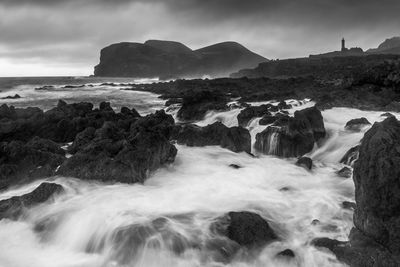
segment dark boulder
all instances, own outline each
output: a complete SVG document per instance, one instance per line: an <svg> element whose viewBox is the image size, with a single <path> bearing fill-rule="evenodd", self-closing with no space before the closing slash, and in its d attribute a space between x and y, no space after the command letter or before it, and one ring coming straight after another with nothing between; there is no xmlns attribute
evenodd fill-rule
<svg viewBox="0 0 400 267"><path fill-rule="evenodd" d="M35 138L27 143L20 141L0 142L0 190L24 181L29 181L38 178L48 177L54 175L56 168L62 164L65 159L63 150L58 145L51 141L38 138Z"/></svg>
<svg viewBox="0 0 400 267"><path fill-rule="evenodd" d="M93 129L88 129L77 135L76 139L71 147L71 151L76 153L62 164L57 173L61 175L75 177L88 180L113 181L124 182L129 183L142 182L147 178L150 172L155 170L163 165L174 161L177 151L175 147L169 141L174 123L172 116L168 115L163 111L159 111L153 114L141 118L132 124L129 131L119 128L114 122L105 122L101 128L93 132Z"/></svg>
<svg viewBox="0 0 400 267"><path fill-rule="evenodd" d="M364 117L360 117L362 118L353 119L347 122L344 129L354 131L359 131L364 127L372 124Z"/></svg>
<svg viewBox="0 0 400 267"><path fill-rule="evenodd" d="M355 183L355 194L357 206L354 216L354 223L356 228L379 243L386 247L395 254L399 255L400 251L400 229L399 227L400 217L400 122L394 117L390 117L379 123L375 123L371 129L365 134L360 146L359 153L359 159L355 162L353 178Z"/></svg>
<svg viewBox="0 0 400 267"><path fill-rule="evenodd" d="M268 154L285 157L298 157L310 152L313 148L315 143L324 137L325 137L325 130L322 116L320 111L314 107L313 107L294 112L294 117L289 117L283 120L277 125L267 127L264 131L256 135L256 139L255 148L259 151Z"/></svg>
<svg viewBox="0 0 400 267"><path fill-rule="evenodd" d="M230 212L222 217L218 218L216 222L211 225L211 231L227 237L232 240L236 242L242 246L250 248L261 247L272 241L276 240L278 238L274 231L270 227L267 221L265 220L259 215L255 213L245 211L243 212Z"/></svg>
<svg viewBox="0 0 400 267"><path fill-rule="evenodd" d="M357 145L348 150L345 155L344 155L340 161L340 163L347 164L345 165L353 166L355 161L358 159L359 155L359 145Z"/></svg>
<svg viewBox="0 0 400 267"><path fill-rule="evenodd" d="M51 197L55 194L61 193L64 189L61 185L53 183L43 182L35 189L31 192L20 196L15 196L9 199L3 200L0 201L0 219L5 218L16 219L22 213L25 208L29 208L33 206L47 201Z"/></svg>
<svg viewBox="0 0 400 267"><path fill-rule="evenodd" d="M188 93L185 97L184 95L182 102L182 106L179 110L177 115L179 119L190 121L195 120L199 120L203 119L205 115L208 111L215 110L227 110L227 103L229 99L225 96L219 93L208 91L201 91L197 92Z"/></svg>
<svg viewBox="0 0 400 267"><path fill-rule="evenodd" d="M297 160L296 165L300 166L308 170L311 170L313 165L312 159L308 157L302 157Z"/></svg>
<svg viewBox="0 0 400 267"><path fill-rule="evenodd" d="M280 252L275 256L279 257L292 258L295 258L295 253L290 249L286 249Z"/></svg>
<svg viewBox="0 0 400 267"><path fill-rule="evenodd" d="M268 104L264 105L256 106L251 106L247 107L240 112L237 117L238 122L239 126L246 127L251 120L255 118L264 116L265 115L271 115L269 111L269 110L272 106Z"/></svg>
<svg viewBox="0 0 400 267"><path fill-rule="evenodd" d="M250 153L251 151L251 137L249 132L247 129L240 127L233 127L229 128L220 122L216 122L208 126L200 127L196 125L191 124L179 126L178 127L175 134L175 138L179 144L184 144L190 146L200 146L217 145L235 152L242 152L244 151Z"/></svg>
<svg viewBox="0 0 400 267"><path fill-rule="evenodd" d="M239 169L243 167L242 166L235 164L231 164L228 166L235 169Z"/></svg>
<svg viewBox="0 0 400 267"><path fill-rule="evenodd" d="M400 167L400 122L394 117L389 117L382 122L374 124L365 134L359 147L359 158L354 164L353 178L355 185L355 198L356 202L353 220L354 226L350 234L348 243L327 239L317 240L316 245L328 248L342 261L353 267L370 266L400 266L400 260L398 256L400 252L400 230L399 226L400 218Z"/></svg>

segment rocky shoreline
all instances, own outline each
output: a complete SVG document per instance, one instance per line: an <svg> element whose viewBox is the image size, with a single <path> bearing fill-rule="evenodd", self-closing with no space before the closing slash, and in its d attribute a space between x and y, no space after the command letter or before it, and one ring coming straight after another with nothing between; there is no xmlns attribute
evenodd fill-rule
<svg viewBox="0 0 400 267"><path fill-rule="evenodd" d="M133 85L132 90L144 90L158 93L170 101L167 105L178 104L177 121L163 110L142 117L134 108L123 107L117 113L108 102L103 102L97 107L87 102L68 104L60 99L57 106L47 111L34 107L20 108L4 105L0 106L0 189L56 175L75 177L84 180L95 180L107 183L143 183L153 171L174 162L177 152L176 143L191 146L217 145L235 152L252 153L251 138L247 125L255 118L260 118L259 124L268 126L255 137L255 150L261 153L283 157L298 157L296 164L312 171L313 161L303 155L313 150L314 145L325 138L326 130L320 109L332 107L339 101L338 95L342 95L342 105L361 108L355 99L366 90L369 97L364 98L364 108L398 111L396 85L385 82L393 73L389 70L374 81L354 82L349 86L324 84L311 77L282 80L266 79L255 79L179 80L174 82L145 85ZM354 163L353 177L356 189L356 203L343 203L343 208L354 209L354 228L346 242L323 238L313 240L314 246L331 250L338 259L354 267L369 266L398 266L400 262L398 256L400 231L397 226L399 220L397 212L399 203L398 194L398 148L400 124L394 116L384 114L388 119L374 125L365 135L360 145L351 149L341 160L348 166L338 172L338 176L346 178L351 176ZM243 211L231 212L216 220L212 227L219 238L224 236L234 243L224 244L231 249L218 254L227 263L241 248L255 249L279 238L265 219L255 213ZM0 218L19 218L25 209L49 200L53 194L63 194L62 186L50 183L43 183L29 194L0 201ZM192 123L204 118L208 111L230 111L231 105L242 108L237 116L238 126L228 127L219 122L202 127ZM286 110L292 107L283 100L290 98L302 99L308 94L317 102L316 106L299 110L291 117ZM364 118L354 118L344 126L347 131L358 131L370 123ZM252 106L245 102L255 100L281 100L277 105L268 104ZM294 252L289 249L281 252L284 257L292 257ZM213 240L207 247L218 246ZM239 165L232 164L231 168L240 168Z"/></svg>

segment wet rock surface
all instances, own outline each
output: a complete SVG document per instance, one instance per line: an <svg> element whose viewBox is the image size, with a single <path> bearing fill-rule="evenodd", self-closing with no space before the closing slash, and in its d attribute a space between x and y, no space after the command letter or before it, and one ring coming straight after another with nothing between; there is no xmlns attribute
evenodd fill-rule
<svg viewBox="0 0 400 267"><path fill-rule="evenodd" d="M230 212L224 216L217 219L217 221L211 225L211 229L215 232L227 237L232 240L236 242L242 246L249 247L260 247L265 245L268 243L278 239L277 235L275 233L269 225L268 222L259 215L251 212L244 211L242 212Z"/></svg>
<svg viewBox="0 0 400 267"><path fill-rule="evenodd" d="M313 166L313 163L311 158L307 157L303 157L299 158L296 162L296 165L300 166L308 170L311 170Z"/></svg>
<svg viewBox="0 0 400 267"><path fill-rule="evenodd" d="M252 118L261 117L265 115L270 115L269 109L270 110L272 106L272 105L267 104L265 105L255 106L251 106L244 109L237 115L238 124L243 127L246 127Z"/></svg>
<svg viewBox="0 0 400 267"><path fill-rule="evenodd" d="M204 127L200 127L196 125L190 124L178 126L175 130L174 138L176 139L179 144L184 144L190 146L199 146L218 145L224 148L226 148L234 152L251 152L251 137L249 132L247 129L240 127L233 127L229 128L223 124L219 122L214 123Z"/></svg>
<svg viewBox="0 0 400 267"><path fill-rule="evenodd" d="M371 123L364 117L361 118L353 119L347 122L345 126L346 131L347 130L356 131L360 131L361 129L362 128L366 126L371 125Z"/></svg>
<svg viewBox="0 0 400 267"><path fill-rule="evenodd" d="M341 163L345 164L349 166L353 166L355 161L358 159L359 155L359 145L358 145L349 149L341 159L340 162Z"/></svg>
<svg viewBox="0 0 400 267"><path fill-rule="evenodd" d="M205 115L208 111L215 110L225 110L229 107L227 107L228 98L220 93L215 93L208 91L201 91L196 93L192 92L183 97L182 106L179 110L177 115L179 119L188 121L195 120L199 120L203 119Z"/></svg>
<svg viewBox="0 0 400 267"><path fill-rule="evenodd" d="M279 121L279 126L268 126L263 132L256 134L256 140L255 147L257 150L266 154L270 154L285 157L296 157L301 156L311 151L317 141L325 137L325 130L322 116L320 111L315 106L294 112L294 117L290 117Z"/></svg>
<svg viewBox="0 0 400 267"><path fill-rule="evenodd" d="M64 154L65 152L54 142L50 140L35 137L26 143L21 141L0 142L0 189L4 189L11 185L13 185L41 177L54 176L56 168L65 160Z"/></svg>
<svg viewBox="0 0 400 267"><path fill-rule="evenodd" d="M356 200L354 216L354 227L350 234L348 243L326 238L315 240L315 245L327 248L335 254L338 259L353 267L370 266L400 266L400 260L398 256L400 252L400 230L398 226L400 219L400 196L399 192L400 184L400 171L398 167L400 163L400 122L394 117L389 117L382 122L376 123L365 134L359 147L359 159L355 161L353 178L355 185L355 196ZM344 204L344 208L349 207L354 208L352 204Z"/></svg>
<svg viewBox="0 0 400 267"><path fill-rule="evenodd" d="M76 140L72 146L72 149L77 152L63 163L56 174L75 177L87 180L114 181L130 183L143 182L148 176L150 172L155 170L164 164L173 162L177 152L176 148L169 141L174 122L172 116L168 115L163 111L159 111L155 113L139 119L130 125L130 129L125 131L124 128L120 128L113 122L105 122L102 127L93 132L90 128L81 134L77 135Z"/></svg>
<svg viewBox="0 0 400 267"><path fill-rule="evenodd" d="M37 108L30 108L22 109L4 105L0 107L0 178L0 189L6 188L10 185L56 174L92 180L128 182L142 182L148 177L149 173L167 163L173 162L177 152L176 148L170 143L170 137L174 124L173 118L162 110L142 118L136 110L123 107L120 113L115 112L107 101L100 103L99 107L94 109L91 103L84 102L68 104L60 99L56 107L45 112ZM65 152L60 146L64 143L74 141L67 151L73 156L66 159Z"/></svg>
<svg viewBox="0 0 400 267"><path fill-rule="evenodd" d="M63 192L63 188L60 184L44 182L39 185L38 187L31 192L20 196L15 196L9 199L1 200L0 203L0 219L7 218L11 219L15 219L20 216L25 208L29 208L35 205L45 202L50 199L54 195Z"/></svg>

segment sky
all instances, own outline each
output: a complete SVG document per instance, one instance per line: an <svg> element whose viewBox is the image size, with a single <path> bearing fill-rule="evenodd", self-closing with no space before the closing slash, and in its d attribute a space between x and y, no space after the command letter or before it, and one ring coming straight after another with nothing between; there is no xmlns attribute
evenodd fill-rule
<svg viewBox="0 0 400 267"><path fill-rule="evenodd" d="M85 76L93 73L93 68L99 61L100 49L110 44L124 41L143 42L149 39L160 39L180 41L193 49L224 41L237 41L253 51L269 59L301 57L340 49L340 40L344 36L348 47L356 46L365 49L376 47L387 38L400 35L400 0L394 0L0 0L0 76L43 76L66 75Z"/></svg>

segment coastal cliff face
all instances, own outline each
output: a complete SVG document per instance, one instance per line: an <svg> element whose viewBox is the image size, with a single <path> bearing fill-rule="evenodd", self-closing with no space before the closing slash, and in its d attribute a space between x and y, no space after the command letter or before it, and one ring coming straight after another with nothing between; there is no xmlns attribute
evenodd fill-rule
<svg viewBox="0 0 400 267"><path fill-rule="evenodd" d="M113 44L101 50L100 62L95 68L94 72L95 76L112 77L161 78L171 78L194 77L210 76L214 77L221 76L226 76L233 72L246 68L256 67L258 64L268 60L261 56L252 52L240 44L233 42L226 42L213 45L196 50L192 50L186 46L178 42L168 41L150 40L143 43L128 43L128 42Z"/></svg>

